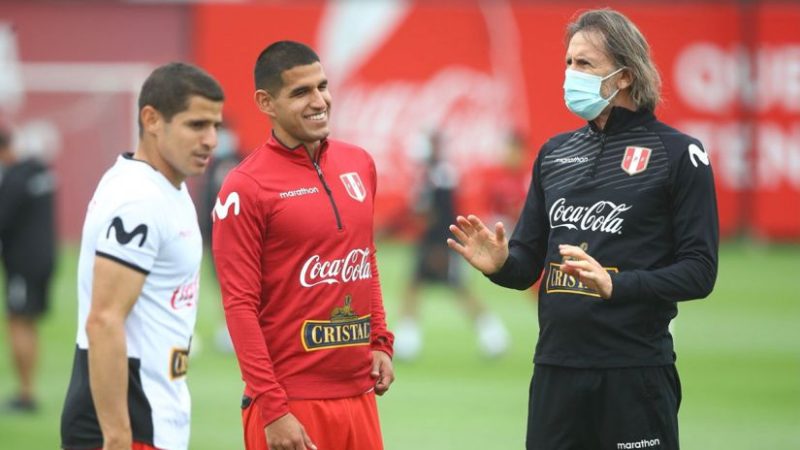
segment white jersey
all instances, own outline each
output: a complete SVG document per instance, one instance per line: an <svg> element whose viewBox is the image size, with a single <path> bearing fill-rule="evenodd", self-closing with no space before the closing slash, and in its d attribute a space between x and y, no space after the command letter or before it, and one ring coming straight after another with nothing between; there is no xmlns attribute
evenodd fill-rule
<svg viewBox="0 0 800 450"><path fill-rule="evenodd" d="M96 257L108 258L146 275L142 291L125 322L129 377L128 399L134 440L170 450L188 448L190 426L190 399L185 377L189 350L197 312L199 272L202 253L202 243L195 208L184 184L178 189L150 165L123 154L103 176L89 204L83 229L78 271L78 295L79 299L77 345L72 377L62 418L62 445L66 448L102 447L102 438L89 391L87 358L88 340L85 327L91 304L94 262Z"/></svg>

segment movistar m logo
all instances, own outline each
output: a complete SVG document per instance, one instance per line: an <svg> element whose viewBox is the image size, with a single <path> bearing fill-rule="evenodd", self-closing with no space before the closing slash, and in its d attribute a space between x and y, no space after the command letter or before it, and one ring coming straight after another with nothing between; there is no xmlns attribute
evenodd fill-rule
<svg viewBox="0 0 800 450"><path fill-rule="evenodd" d="M708 167L710 163L708 153L695 144L690 144L688 147L690 157L690 161L694 167L699 167L698 162Z"/></svg>
<svg viewBox="0 0 800 450"><path fill-rule="evenodd" d="M237 192L232 192L227 197L223 204L218 196L212 214L212 220L216 221L217 219L221 220L226 218L228 215L230 207L233 206L234 217L240 214L240 199Z"/></svg>
<svg viewBox="0 0 800 450"><path fill-rule="evenodd" d="M147 225L141 224L135 227L130 233L125 230L124 225L121 218L117 216L113 220L107 231L107 238L109 238L113 228L115 231L115 239L122 245L126 245L138 235L141 235L138 247L142 247L146 240L148 229Z"/></svg>

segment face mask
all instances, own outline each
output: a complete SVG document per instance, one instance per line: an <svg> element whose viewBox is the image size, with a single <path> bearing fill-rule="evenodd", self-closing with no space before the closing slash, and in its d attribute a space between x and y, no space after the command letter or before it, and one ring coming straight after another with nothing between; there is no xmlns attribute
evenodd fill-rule
<svg viewBox="0 0 800 450"><path fill-rule="evenodd" d="M585 73L567 68L565 75L564 87L564 97L567 108L574 113L587 121L594 120L608 106L610 101L619 92L619 88L610 96L606 99L600 94L602 82L625 68L623 67L604 77Z"/></svg>

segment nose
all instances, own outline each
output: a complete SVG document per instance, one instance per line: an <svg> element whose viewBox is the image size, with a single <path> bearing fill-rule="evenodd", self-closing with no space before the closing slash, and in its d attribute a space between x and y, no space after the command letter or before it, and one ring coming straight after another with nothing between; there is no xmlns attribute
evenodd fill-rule
<svg viewBox="0 0 800 450"><path fill-rule="evenodd" d="M323 109L327 107L327 102L325 96L323 92L319 90L315 90L311 101L310 106L316 109Z"/></svg>
<svg viewBox="0 0 800 450"><path fill-rule="evenodd" d="M204 146L210 149L214 149L218 143L218 129L214 126L210 126L207 131L207 132L203 134L202 143Z"/></svg>

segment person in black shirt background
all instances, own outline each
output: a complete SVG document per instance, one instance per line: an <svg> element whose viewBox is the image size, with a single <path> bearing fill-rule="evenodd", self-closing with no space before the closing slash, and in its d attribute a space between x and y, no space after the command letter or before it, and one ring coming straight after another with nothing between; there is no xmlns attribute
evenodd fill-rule
<svg viewBox="0 0 800 450"><path fill-rule="evenodd" d="M33 412L37 409L34 394L35 371L38 358L38 320L47 310L50 281L55 259L54 176L44 163L35 158L25 157L15 150L12 140L12 132L9 126L1 125L0 133L0 241L5 279L7 326L13 363L19 382L19 392L4 405L4 410L14 412Z"/></svg>
<svg viewBox="0 0 800 450"><path fill-rule="evenodd" d="M589 122L582 128L553 137L541 149L534 164L531 184L521 216L509 242L500 221L490 230L476 216L458 217L450 229L456 239L448 239L448 244L497 285L526 290L542 275L538 302L539 335L534 358L535 368L531 384L526 449L601 449L634 448L678 449L678 411L682 395L668 323L677 315L677 302L708 297L716 281L718 257L718 219L713 177L709 159L700 142L658 121L653 113L659 100L660 81L646 40L630 20L613 9L585 11L567 26L564 95L567 109Z"/></svg>
<svg viewBox="0 0 800 450"><path fill-rule="evenodd" d="M505 354L510 342L510 335L499 317L490 312L468 287L462 276L457 255L449 250L445 240L449 234L448 228L456 216L456 193L458 178L457 170L448 162L443 150L443 136L435 132L426 136L426 158L420 192L414 208L416 214L423 219L424 229L417 243L414 271L402 297L401 308L401 318L395 329L394 355L396 359L410 361L416 359L422 350L423 338L422 328L419 324L419 303L420 291L425 285L440 284L451 289L456 293L459 304L474 324L478 345L482 354L492 359Z"/></svg>

